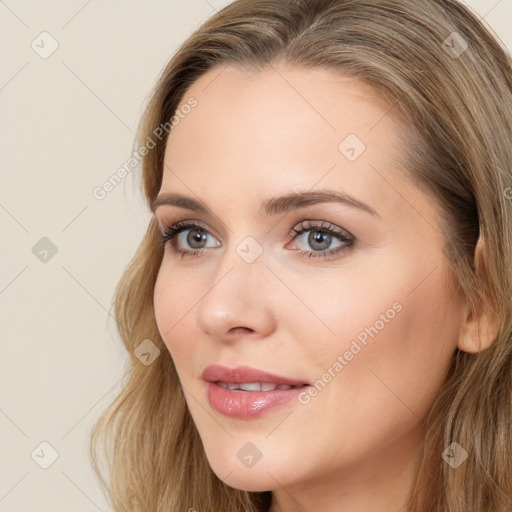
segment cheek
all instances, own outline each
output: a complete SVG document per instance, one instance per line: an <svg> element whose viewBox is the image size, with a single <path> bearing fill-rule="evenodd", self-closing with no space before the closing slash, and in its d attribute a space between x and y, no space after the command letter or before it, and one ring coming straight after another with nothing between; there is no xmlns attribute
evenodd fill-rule
<svg viewBox="0 0 512 512"><path fill-rule="evenodd" d="M176 308L179 304L176 300L176 294L172 293L172 288L162 267L161 266L155 285L153 299L154 305L155 319L160 333L164 340L166 338L165 334L171 327L177 317L177 313Z"/></svg>
<svg viewBox="0 0 512 512"><path fill-rule="evenodd" d="M400 302L404 297L400 292L400 283L393 279L384 278L375 271L362 273L356 269L344 269L340 270L326 269L324 273L318 272L305 278L304 274L297 276L289 276L286 281L294 291L294 296L285 289L282 292L281 302L288 327L293 325L298 339L309 340L304 346L313 350L311 361L320 361L325 365L328 361L323 358L322 354L328 355L332 359L333 354L340 354L349 349L352 341L359 338L363 344L366 339L370 339L368 332L375 324L379 331L385 331L390 323L399 316Z"/></svg>
<svg viewBox="0 0 512 512"><path fill-rule="evenodd" d="M337 332L336 344L331 343L328 357L324 358L324 373L341 355L343 361L330 392L328 400L339 401L339 397L348 396L357 403L364 404L374 417L383 419L382 427L393 431L396 419L403 416L404 426L423 417L433 402L446 375L457 342L459 311L454 303L449 300L445 283L438 274L432 274L431 278L415 289L397 282L383 286L382 291L375 290L372 297L361 290L355 290L351 301L343 299L344 307L334 328ZM346 414L354 414L350 407Z"/></svg>
<svg viewBox="0 0 512 512"><path fill-rule="evenodd" d="M375 361L375 366L385 370L385 364L390 370L386 372L389 382L401 387L408 396L434 394L440 386L445 377L456 346L459 329L459 310L456 304L450 302L442 282L433 277L430 282L426 282L403 300L403 310L395 323L391 324L390 329L382 348L385 353L383 362Z"/></svg>
<svg viewBox="0 0 512 512"><path fill-rule="evenodd" d="M159 332L173 359L180 358L188 348L192 346L192 340L189 339L187 343L182 343L183 339L190 338L186 332L190 333L190 322L193 315L193 306L200 300L201 294L187 282L186 277L177 272L171 272L169 267L163 264L159 272L155 285L153 298L155 318Z"/></svg>
<svg viewBox="0 0 512 512"><path fill-rule="evenodd" d="M408 403L417 403L422 411L435 395L445 377L456 345L459 326L460 309L449 293L452 289L441 260L425 262L407 255L379 265L367 265L364 272L355 268L337 275L333 272L307 280L296 278L293 288L305 304L291 299L287 310L288 320L287 325L294 325L294 336L302 340L306 358L314 368L315 377L337 382L328 388L336 395L335 388L347 393L347 386L353 395L362 399L367 403L372 403L377 393L384 400L387 395L398 402L395 393ZM342 378L334 379L325 374L329 371ZM427 278L425 269L437 268Z"/></svg>

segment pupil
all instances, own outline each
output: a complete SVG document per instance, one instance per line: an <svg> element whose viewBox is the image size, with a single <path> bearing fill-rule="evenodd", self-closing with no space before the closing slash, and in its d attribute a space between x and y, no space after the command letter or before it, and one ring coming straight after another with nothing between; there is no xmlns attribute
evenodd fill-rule
<svg viewBox="0 0 512 512"><path fill-rule="evenodd" d="M195 246L196 243L199 244L206 238L206 234L204 231L197 229L193 230L190 230L187 238L187 242L193 247L195 248L199 248L201 247Z"/></svg>
<svg viewBox="0 0 512 512"><path fill-rule="evenodd" d="M318 232L312 232L309 237L309 242L313 248L315 248L318 250L324 250L328 248L330 244L331 235L322 232L316 231ZM319 248L317 244L321 244Z"/></svg>

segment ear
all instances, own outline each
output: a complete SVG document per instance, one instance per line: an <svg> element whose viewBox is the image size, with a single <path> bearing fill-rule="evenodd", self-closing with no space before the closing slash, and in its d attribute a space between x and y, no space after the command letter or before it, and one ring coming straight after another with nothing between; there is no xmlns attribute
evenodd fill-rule
<svg viewBox="0 0 512 512"><path fill-rule="evenodd" d="M478 353L490 347L497 337L500 329L500 323L498 314L488 305L481 300L476 311L469 307L467 307L464 314L463 323L460 332L457 347L462 351L470 353Z"/></svg>

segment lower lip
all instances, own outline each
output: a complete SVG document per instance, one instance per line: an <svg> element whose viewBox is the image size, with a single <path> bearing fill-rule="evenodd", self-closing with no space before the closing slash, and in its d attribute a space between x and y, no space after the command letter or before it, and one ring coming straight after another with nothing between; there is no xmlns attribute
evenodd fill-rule
<svg viewBox="0 0 512 512"><path fill-rule="evenodd" d="M240 418L251 418L259 416L265 413L276 406L290 402L307 389L307 386L286 390L260 391L237 391L225 389L217 384L208 382L208 397L211 407L220 413L226 416Z"/></svg>

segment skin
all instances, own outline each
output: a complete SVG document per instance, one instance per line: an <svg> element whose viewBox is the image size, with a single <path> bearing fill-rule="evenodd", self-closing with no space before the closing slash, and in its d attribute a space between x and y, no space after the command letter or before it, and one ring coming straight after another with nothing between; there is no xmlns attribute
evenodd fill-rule
<svg viewBox="0 0 512 512"><path fill-rule="evenodd" d="M438 208L399 172L396 158L403 150L396 122L370 90L338 73L275 64L257 72L234 66L208 71L189 88L182 104L192 95L199 104L173 128L167 144L161 192L175 192L203 201L215 214L211 216L174 206L158 206L155 214L162 227L184 220L199 221L208 229L206 252L196 257L177 255L168 241L154 291L154 304L157 326L174 361L191 414L202 439L207 458L215 474L232 487L252 491L274 490L271 511L304 511L390 512L405 511L423 431L422 423L442 383L456 347L475 350L476 319L469 315L464 302L455 292L455 283L442 253L443 239L438 223ZM225 417L210 407L201 373L207 365L218 363L231 367L245 365L314 383L346 352L359 334L374 324L397 302L402 308L306 406L294 400L251 420ZM293 192L322 189L343 191L371 206L379 216L339 203L324 203L269 217L258 211L263 200ZM290 241L287 234L302 221L325 222L349 232L356 238L354 247L324 260L300 255L297 250L316 252L308 239L314 228ZM356 134L367 149L352 163L337 148L348 134ZM248 236L252 236L264 251L253 263L246 263L234 249ZM236 454L249 441L263 454L254 467L246 468ZM180 247L198 251L187 242L185 231L180 236ZM327 250L342 245L335 237Z"/></svg>

